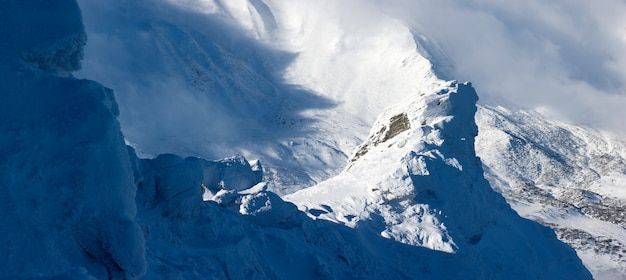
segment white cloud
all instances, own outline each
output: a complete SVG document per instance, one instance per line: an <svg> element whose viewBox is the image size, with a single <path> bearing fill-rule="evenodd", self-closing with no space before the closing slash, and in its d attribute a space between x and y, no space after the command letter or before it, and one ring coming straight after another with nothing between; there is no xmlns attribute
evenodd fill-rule
<svg viewBox="0 0 626 280"><path fill-rule="evenodd" d="M301 16L325 15L339 18L344 32L367 29L377 23L376 17L381 12L409 23L416 30L441 47L454 66L446 77L472 81L479 93L482 104L504 103L525 108L543 108L555 116L574 123L581 123L626 134L626 127L622 120L626 119L626 62L626 2L622 0L526 0L522 1L472 0L326 0L317 2L297 1L274 6L302 6ZM117 4L99 4L93 1L81 0L81 7L93 9L86 11L88 29L90 20L102 28L112 29L117 19L88 17L114 13L101 11L115 8L124 11L123 5L141 5L122 1ZM324 19L311 18L315 23L313 32L330 32L334 29L325 28ZM169 0L178 3L203 3L207 7L220 2L200 0ZM109 38L105 38L102 53L111 49ZM94 40L90 40L88 48L95 49ZM142 17L133 13L132 18ZM159 10L153 3L153 10Z"/></svg>
<svg viewBox="0 0 626 280"><path fill-rule="evenodd" d="M387 5L387 12L405 19L418 30L439 43L450 58L455 67L451 76L457 79L473 81L484 103L495 103L504 102L526 108L548 108L554 115L575 123L580 123L624 133L626 128L622 120L626 119L623 108L626 104L626 19L626 2L618 0L587 1L583 0L529 0L525 1L465 0L422 1L396 0Z"/></svg>

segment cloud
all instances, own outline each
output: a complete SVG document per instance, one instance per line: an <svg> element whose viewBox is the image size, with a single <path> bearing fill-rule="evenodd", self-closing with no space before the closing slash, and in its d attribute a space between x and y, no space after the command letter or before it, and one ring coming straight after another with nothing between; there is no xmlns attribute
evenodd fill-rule
<svg viewBox="0 0 626 280"><path fill-rule="evenodd" d="M473 81L481 97L481 102L487 104L501 103L531 109L541 108L550 115L570 122L585 124L626 134L626 125L622 124L626 117L623 108L626 104L626 20L626 2L619 0L586 1L582 0L527 0L523 1L465 0L420 1L394 0L385 4L386 12L403 19L417 30L438 43L454 65L453 73L448 74L456 79ZM380 1L375 5L382 6Z"/></svg>
<svg viewBox="0 0 626 280"><path fill-rule="evenodd" d="M625 134L626 103L626 28L626 2L622 0L539 0L509 1L485 0L357 0L291 1L288 5L278 1L266 1L271 7L296 8L293 12L304 18L299 20L313 22L313 35L335 32L335 27L319 16L337 18L346 34L368 30L375 32L381 15L400 19L441 48L452 67L439 67L447 72L445 78L472 81L479 93L483 104L503 104L510 107L540 109L545 114L568 122L584 124ZM161 16L183 18L190 13L174 13L167 1L134 1L118 0L102 3L96 1L80 0L87 26L91 31L87 52L102 57L99 64L92 56L85 65L89 73L102 73L96 79L107 85L127 85L128 89L118 89L118 98L128 98L121 103L130 104L130 97L122 95L136 87L137 80L125 82L128 77L135 77L138 70L145 81L153 78L167 85L147 87L159 92L190 92L188 88L171 88L184 83L170 80L176 75L156 72L161 65L154 65L154 56L146 43L150 34L142 34L147 37L128 44L125 39L140 39L141 32L131 33L128 29L137 31L150 21L150 13L161 13ZM217 4L231 2L196 0L168 0L182 7L191 5L204 12L217 9ZM306 38L292 38L291 44L317 44L321 49L332 43L306 34ZM234 46L235 51L259 52L253 48ZM223 28L223 33L238 34L235 29ZM132 12L147 6L151 9L142 13ZM226 38L235 44L248 41ZM122 122L130 120L122 115ZM168 100L164 105L176 103Z"/></svg>
<svg viewBox="0 0 626 280"><path fill-rule="evenodd" d="M201 53L202 47L192 48L197 42L183 24L178 28L170 22L194 20L195 13L178 10L163 1L138 1L115 0L106 2L79 0L89 36L83 70L76 75L94 80L114 89L121 113L119 118L125 137L132 143L138 144L142 152L152 154L177 152L182 155L200 155L217 158L237 154L232 151L224 151L224 143L236 141L237 128L244 129L243 121L234 116L232 108L226 108L221 100L211 100L204 92L211 74L206 71L203 59L210 60L215 54ZM206 25L218 23L206 21ZM211 37L205 39L210 44Z"/></svg>
<svg viewBox="0 0 626 280"><path fill-rule="evenodd" d="M120 121L125 138L147 154L174 153L185 156L193 155L208 158L221 158L241 153L245 149L267 150L267 146L301 133L298 128L278 133L267 132L276 129L276 122L293 122L300 112L309 109L335 106L326 99L279 80L276 73L283 70L295 54L268 48L222 14L206 15L209 6L187 6L199 0L154 1L148 0L121 0L101 1L79 0L89 38L86 48L83 68L76 76L97 81L113 89L120 108Z"/></svg>

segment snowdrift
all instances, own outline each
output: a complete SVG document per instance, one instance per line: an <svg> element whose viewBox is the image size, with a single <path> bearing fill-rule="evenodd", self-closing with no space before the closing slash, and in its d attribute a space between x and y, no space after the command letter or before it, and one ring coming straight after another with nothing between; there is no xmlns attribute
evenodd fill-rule
<svg viewBox="0 0 626 280"><path fill-rule="evenodd" d="M112 91L95 82L71 78L70 72L79 68L86 37L82 25L80 11L76 1L3 1L0 10L3 21L0 37L9 40L9 48L1 50L4 63L0 66L0 91L2 100L0 104L0 182L3 192L0 202L3 224L0 233L1 260L0 277L47 277L72 274L135 278L145 274L144 239L140 227L136 222L135 187L129 159L117 119L118 110Z"/></svg>

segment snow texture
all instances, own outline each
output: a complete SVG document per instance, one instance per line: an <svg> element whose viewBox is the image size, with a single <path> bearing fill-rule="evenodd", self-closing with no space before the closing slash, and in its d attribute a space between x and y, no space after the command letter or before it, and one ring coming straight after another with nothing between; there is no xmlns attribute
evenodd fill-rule
<svg viewBox="0 0 626 280"><path fill-rule="evenodd" d="M350 153L366 136L377 115L393 100L418 90L434 78L430 63L418 51L419 43L410 29L393 19L377 19L370 25L344 27L346 16L331 11L341 6L340 1L313 2L309 1L130 1L113 0L106 2L80 0L91 44L86 47L84 67L77 75L102 82L115 90L120 106L122 127L125 137L135 146L140 157L152 157L162 153L217 159L240 154L251 160L259 159L263 162L269 189L281 194L290 193L326 179L342 171Z"/></svg>
<svg viewBox="0 0 626 280"><path fill-rule="evenodd" d="M500 107L480 107L476 118L480 129L476 149L485 166L485 175L495 189L503 194L514 209L523 216L549 226L555 230L559 238L576 249L583 262L597 279L622 279L626 273L626 238L624 206L626 202L626 143L621 139L603 132L553 121L535 112L510 110Z"/></svg>
<svg viewBox="0 0 626 280"><path fill-rule="evenodd" d="M36 68L59 74L66 75L73 71L80 69L80 62L83 57L83 50L87 38L83 27L81 13L76 1L72 0L46 1L3 1L0 10L0 18L4 24L0 29L1 47L0 61L4 64L29 64Z"/></svg>
<svg viewBox="0 0 626 280"><path fill-rule="evenodd" d="M591 277L573 250L557 240L552 230L518 216L488 184L474 150L476 93L470 84L439 81L424 49L428 41L394 19L378 19L370 25L341 27L344 17L325 6L329 1L304 6L304 2L250 1L79 1L87 14L93 48L106 48L113 57L90 58L85 72L114 87L124 101L119 110L112 90L92 81L73 78L72 72L80 69L86 37L77 1L0 0L0 184L4 193L0 200L3 225L0 229L0 279L412 279L416 278L511 279L545 278L586 279ZM356 149L343 173L316 186L287 196L289 203L268 189L290 192L330 177L343 167L349 150L356 147L378 116L368 139ZM117 118L121 110L126 135L134 148L127 146ZM590 193L582 194L589 202L604 198ZM372 11L354 10L356 16L368 18ZM313 15L328 14L328 21L320 21ZM176 151L187 157L158 153ZM207 161L196 155L225 159ZM263 160L250 163L244 156Z"/></svg>
<svg viewBox="0 0 626 280"><path fill-rule="evenodd" d="M520 217L507 205L503 197L494 192L483 176L482 166L474 151L474 138L478 132L474 119L478 97L470 83L447 82L433 86L432 91L408 97L383 112L374 126L367 141L356 150L349 165L341 174L313 187L299 191L284 198L296 204L312 218L324 219L340 223L359 229L365 227L379 232L383 237L411 245L451 253L456 264L472 262L473 269L465 268L466 278L554 278L575 279L591 277L571 248L559 241L550 229ZM432 270L435 278L447 278L446 271Z"/></svg>
<svg viewBox="0 0 626 280"><path fill-rule="evenodd" d="M0 37L10 40L10 47L2 51L4 63L0 67L1 84L0 121L0 181L4 194L0 200L0 211L3 217L3 225L0 231L1 262L0 277L51 277L74 272L78 275L98 277L137 278L145 274L144 241L139 225L134 220L136 212L134 197L136 191L124 142L117 119L118 109L112 91L95 82L72 78L68 72L78 69L85 38L79 7L75 1L2 1L0 7L3 29Z"/></svg>

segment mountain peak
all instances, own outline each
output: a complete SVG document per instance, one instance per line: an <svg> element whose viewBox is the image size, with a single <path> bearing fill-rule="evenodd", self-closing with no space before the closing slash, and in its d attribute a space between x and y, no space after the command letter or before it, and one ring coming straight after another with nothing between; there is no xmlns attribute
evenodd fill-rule
<svg viewBox="0 0 626 280"><path fill-rule="evenodd" d="M473 149L473 139L477 134L477 127L472 120L476 109L477 94L469 82L461 83L454 81L433 83L431 88L427 88L428 94L422 92L408 97L383 111L373 126L366 141L358 147L350 158L347 169L351 169L357 160L380 145L389 148L395 146L402 149L410 137L423 138L423 142L439 146L445 141L463 142L463 147L458 149ZM405 135L402 137L395 137L401 134ZM445 134L437 135L445 131ZM444 125L447 129L443 129Z"/></svg>
<svg viewBox="0 0 626 280"><path fill-rule="evenodd" d="M506 203L503 197L493 191L483 176L483 169L474 149L474 139L478 132L474 117L476 110L477 94L471 84L450 81L432 85L428 91L415 95L385 109L374 125L367 140L356 149L347 168L339 175L310 188L289 195L284 198L296 204L312 218L329 220L357 228L369 228L383 237L407 244L450 253L461 259L471 256L479 268L496 265L506 267L505 271L517 270L518 265L509 262L522 256L542 256L525 262L529 269L523 273L527 276L552 275L556 266L561 274L567 266L572 265L581 269L571 273L573 277L589 276L571 248L557 240L553 232L542 226L519 217ZM537 247L526 246L534 243L542 243ZM507 242L503 242L502 236L507 236Z"/></svg>

